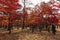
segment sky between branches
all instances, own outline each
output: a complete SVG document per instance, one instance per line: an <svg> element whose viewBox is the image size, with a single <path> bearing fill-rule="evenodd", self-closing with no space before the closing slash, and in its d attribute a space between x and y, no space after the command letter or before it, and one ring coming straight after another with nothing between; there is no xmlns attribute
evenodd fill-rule
<svg viewBox="0 0 60 40"><path fill-rule="evenodd" d="M38 4L39 4L44 1L45 3L46 1L46 3L50 1L51 0L26 0L26 7L33 7ZM19 2L23 7L23 0L20 0ZM55 1L56 1L57 0L55 0Z"/></svg>

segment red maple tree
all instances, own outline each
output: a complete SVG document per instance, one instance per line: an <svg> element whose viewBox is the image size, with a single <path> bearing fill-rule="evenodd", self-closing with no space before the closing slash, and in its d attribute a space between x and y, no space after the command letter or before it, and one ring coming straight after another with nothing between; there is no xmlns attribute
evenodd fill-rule
<svg viewBox="0 0 60 40"><path fill-rule="evenodd" d="M7 15L9 14L9 17L11 21L14 20L15 17L19 15L19 13L14 10L21 9L22 6L19 4L19 0L0 0L0 12L1 12L5 13L2 15L4 15L8 14ZM3 19L6 19L4 16L3 17ZM11 15L12 15L12 16L11 17ZM8 16L7 16L7 17L8 17Z"/></svg>

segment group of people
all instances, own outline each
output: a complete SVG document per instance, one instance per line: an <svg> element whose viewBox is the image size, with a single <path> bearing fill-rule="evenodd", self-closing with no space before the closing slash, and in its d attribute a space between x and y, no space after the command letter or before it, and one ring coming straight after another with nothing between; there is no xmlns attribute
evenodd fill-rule
<svg viewBox="0 0 60 40"><path fill-rule="evenodd" d="M40 32L43 30L44 30L44 27L49 33L51 30L54 35L56 34L56 26L53 22L52 24L48 25L50 24L44 24L46 25L42 24L39 25L31 24L32 34L36 28L36 26L40 26L38 27Z"/></svg>
<svg viewBox="0 0 60 40"><path fill-rule="evenodd" d="M37 30L37 26L40 32L43 30L44 30L45 27L47 31L50 32L50 27L52 32L55 36L56 32L56 26L53 22L52 24L48 25L50 24L44 24L46 25L42 24L38 25L34 24L30 24L30 26L32 33L33 33L36 28ZM8 26L9 35L11 32L11 28L12 30L13 24L12 26L10 22Z"/></svg>

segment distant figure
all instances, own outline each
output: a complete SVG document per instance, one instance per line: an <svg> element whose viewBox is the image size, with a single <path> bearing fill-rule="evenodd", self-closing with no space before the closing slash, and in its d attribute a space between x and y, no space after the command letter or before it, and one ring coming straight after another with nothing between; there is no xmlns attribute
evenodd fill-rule
<svg viewBox="0 0 60 40"><path fill-rule="evenodd" d="M10 35L11 33L12 26L10 22L8 25L8 30Z"/></svg>
<svg viewBox="0 0 60 40"><path fill-rule="evenodd" d="M45 25L41 24L39 26L39 31L41 32L44 26Z"/></svg>
<svg viewBox="0 0 60 40"><path fill-rule="evenodd" d="M47 29L48 31L49 33L50 31L50 24Z"/></svg>
<svg viewBox="0 0 60 40"><path fill-rule="evenodd" d="M49 21L47 21L45 27L46 25L46 29L49 33L49 31L50 27L49 29L50 25Z"/></svg>
<svg viewBox="0 0 60 40"><path fill-rule="evenodd" d="M31 25L32 30L32 34L34 32L36 25L34 24Z"/></svg>
<svg viewBox="0 0 60 40"><path fill-rule="evenodd" d="M23 22L22 29L26 28L25 27L25 24Z"/></svg>
<svg viewBox="0 0 60 40"><path fill-rule="evenodd" d="M48 24L46 24L46 30L48 30Z"/></svg>
<svg viewBox="0 0 60 40"><path fill-rule="evenodd" d="M55 36L56 32L56 27L53 23L52 25L52 32Z"/></svg>

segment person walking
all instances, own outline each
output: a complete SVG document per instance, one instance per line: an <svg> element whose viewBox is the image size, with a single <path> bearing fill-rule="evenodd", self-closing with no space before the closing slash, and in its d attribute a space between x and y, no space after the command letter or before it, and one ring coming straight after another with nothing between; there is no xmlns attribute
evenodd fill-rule
<svg viewBox="0 0 60 40"><path fill-rule="evenodd" d="M8 30L10 35L11 33L12 26L10 22L8 25Z"/></svg>
<svg viewBox="0 0 60 40"><path fill-rule="evenodd" d="M41 32L43 28L43 24L40 24L39 27L39 31Z"/></svg>
<svg viewBox="0 0 60 40"><path fill-rule="evenodd" d="M32 34L34 32L36 25L34 24L32 24L31 28L32 26Z"/></svg>
<svg viewBox="0 0 60 40"><path fill-rule="evenodd" d="M55 36L56 32L56 27L53 22L52 27L52 32Z"/></svg>
<svg viewBox="0 0 60 40"><path fill-rule="evenodd" d="M50 32L50 24L47 29L48 32Z"/></svg>

